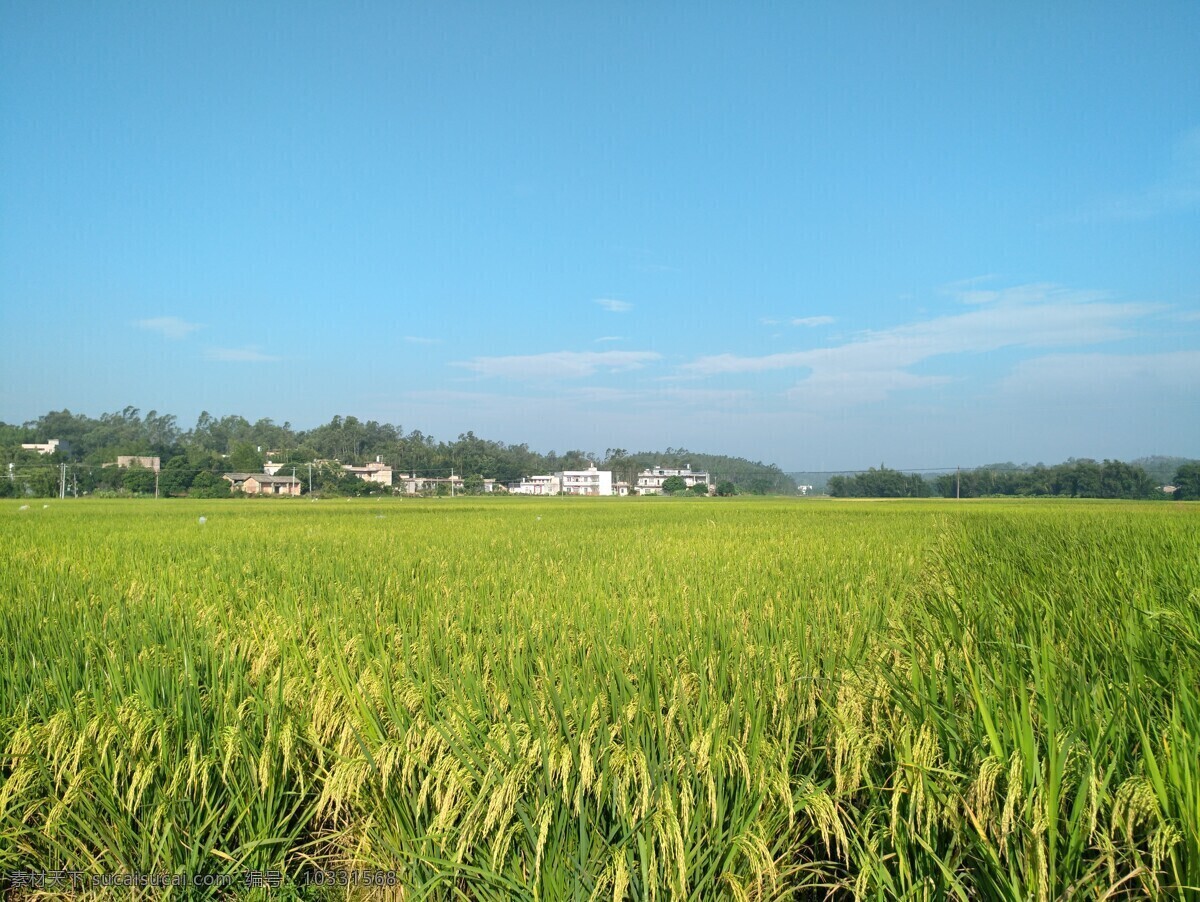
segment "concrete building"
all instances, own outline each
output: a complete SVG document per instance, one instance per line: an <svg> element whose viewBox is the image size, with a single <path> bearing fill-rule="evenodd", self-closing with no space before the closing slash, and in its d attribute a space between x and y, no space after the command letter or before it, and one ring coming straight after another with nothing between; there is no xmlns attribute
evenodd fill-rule
<svg viewBox="0 0 1200 902"><path fill-rule="evenodd" d="M538 495L557 495L610 496L614 494L613 471L600 471L592 464L587 470L569 471L561 471L551 474L526 477L519 483L509 484L508 492L515 494Z"/></svg>
<svg viewBox="0 0 1200 902"><path fill-rule="evenodd" d="M246 473L227 473L222 476L231 483L233 489L247 494L264 495L286 495L297 496L301 495L302 483L298 478L290 476L269 475L265 473L250 474Z"/></svg>
<svg viewBox="0 0 1200 902"><path fill-rule="evenodd" d="M543 496L559 494L562 488L561 479L555 474L524 477L520 483L510 483L508 489L510 494L537 495Z"/></svg>
<svg viewBox="0 0 1200 902"><path fill-rule="evenodd" d="M556 474L560 478L562 494L569 495L609 496L613 495L613 475L611 471L599 471L593 464L587 470L575 471L562 471Z"/></svg>
<svg viewBox="0 0 1200 902"><path fill-rule="evenodd" d="M23 450L35 451L40 454L45 455L53 454L57 451L67 452L71 449L69 443L58 439L52 439L45 443L23 443L21 446Z"/></svg>
<svg viewBox="0 0 1200 902"><path fill-rule="evenodd" d="M638 476L636 487L639 494L645 495L662 493L662 487L666 480L674 476L681 477L689 490L698 483L711 488L711 480L709 474L705 471L693 471L689 464L681 468L662 467L658 466L644 470Z"/></svg>
<svg viewBox="0 0 1200 902"><path fill-rule="evenodd" d="M399 476L395 483L395 489L398 493L413 496L437 493L440 486L445 486L449 493L456 496L466 494L466 481L463 477L456 475L448 477L419 477L414 474ZM506 491L503 486L497 486L494 478L484 478L482 487L482 491L486 494Z"/></svg>
<svg viewBox="0 0 1200 902"><path fill-rule="evenodd" d="M117 457L115 465L119 468L125 468L138 467L152 470L157 473L161 471L161 459L157 456L146 456L122 455Z"/></svg>
<svg viewBox="0 0 1200 902"><path fill-rule="evenodd" d="M373 482L390 488L393 484L393 471L390 465L383 463L379 456L375 461L362 466L342 465L342 469L363 480Z"/></svg>

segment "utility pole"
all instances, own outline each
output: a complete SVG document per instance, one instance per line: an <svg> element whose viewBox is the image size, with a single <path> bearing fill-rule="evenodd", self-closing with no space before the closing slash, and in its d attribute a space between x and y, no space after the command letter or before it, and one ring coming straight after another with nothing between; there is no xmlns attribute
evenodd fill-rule
<svg viewBox="0 0 1200 902"><path fill-rule="evenodd" d="M312 490L312 465L311 460L308 464L308 491L311 496Z"/></svg>
<svg viewBox="0 0 1200 902"><path fill-rule="evenodd" d="M60 464L60 492L59 499L65 499L66 473L66 466L65 462Z"/></svg>
<svg viewBox="0 0 1200 902"><path fill-rule="evenodd" d="M159 470L155 469L155 496L156 500L160 497L159 492Z"/></svg>
<svg viewBox="0 0 1200 902"><path fill-rule="evenodd" d="M961 483L960 479L961 469L960 467L956 467L956 500L961 500Z"/></svg>

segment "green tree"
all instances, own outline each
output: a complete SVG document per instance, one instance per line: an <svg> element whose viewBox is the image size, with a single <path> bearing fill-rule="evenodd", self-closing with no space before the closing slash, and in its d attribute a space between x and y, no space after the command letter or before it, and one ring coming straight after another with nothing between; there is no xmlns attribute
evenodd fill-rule
<svg viewBox="0 0 1200 902"><path fill-rule="evenodd" d="M769 478L762 476L754 476L749 483L749 490L751 494L760 495L764 495L771 491L772 483Z"/></svg>
<svg viewBox="0 0 1200 902"><path fill-rule="evenodd" d="M476 474L466 477L463 481L464 494L477 495L483 494L484 489L484 476Z"/></svg>
<svg viewBox="0 0 1200 902"><path fill-rule="evenodd" d="M208 471L200 471L193 480L189 492L189 496L203 498L223 498L230 497L230 484L223 478Z"/></svg>
<svg viewBox="0 0 1200 902"><path fill-rule="evenodd" d="M122 485L129 493L151 495L155 493L155 474L153 470L141 467L129 467L122 476Z"/></svg>
<svg viewBox="0 0 1200 902"><path fill-rule="evenodd" d="M230 455L229 461L233 472L246 473L253 473L262 472L264 463L262 454L257 450L256 446L248 442L239 442L234 447Z"/></svg>
<svg viewBox="0 0 1200 902"><path fill-rule="evenodd" d="M697 483L690 488L692 493L698 496L702 496L706 497L708 494L708 485L704 483Z"/></svg>
<svg viewBox="0 0 1200 902"><path fill-rule="evenodd" d="M736 495L737 491L735 484L730 481L726 480L721 482L717 485L716 492L717 495L723 497L728 497Z"/></svg>
<svg viewBox="0 0 1200 902"><path fill-rule="evenodd" d="M1200 500L1200 462L1193 462L1179 466L1173 481L1176 487L1175 500Z"/></svg>
<svg viewBox="0 0 1200 902"><path fill-rule="evenodd" d="M197 468L190 465L186 456L177 456L172 458L164 465L160 474L160 492L163 496L184 495L188 492L198 472Z"/></svg>
<svg viewBox="0 0 1200 902"><path fill-rule="evenodd" d="M680 476L672 476L665 479L662 486L662 493L672 495L686 491L687 487L685 480Z"/></svg>

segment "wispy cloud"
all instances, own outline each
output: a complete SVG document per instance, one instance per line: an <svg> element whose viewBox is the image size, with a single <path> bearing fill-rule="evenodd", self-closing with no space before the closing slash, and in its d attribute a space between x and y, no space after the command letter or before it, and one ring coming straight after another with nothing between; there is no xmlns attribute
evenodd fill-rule
<svg viewBox="0 0 1200 902"><path fill-rule="evenodd" d="M831 324L836 321L834 317L825 315L801 317L795 317L784 320L773 317L766 317L760 318L759 322L764 325L771 326L776 326L786 324L798 327L816 327Z"/></svg>
<svg viewBox="0 0 1200 902"><path fill-rule="evenodd" d="M239 348L208 348L205 352L205 358L209 360L227 362L277 362L282 358L264 353L256 346L246 346Z"/></svg>
<svg viewBox="0 0 1200 902"><path fill-rule="evenodd" d="M541 354L491 357L477 357L453 364L473 371L482 376L522 380L573 378L584 378L599 372L621 372L639 369L662 358L659 353L646 351L619 351L581 352L561 351Z"/></svg>
<svg viewBox="0 0 1200 902"><path fill-rule="evenodd" d="M633 304L629 302L621 300L608 298L595 299L594 303L606 310L615 313L622 313L627 312L633 308Z"/></svg>
<svg viewBox="0 0 1200 902"><path fill-rule="evenodd" d="M579 412L580 404L613 406L621 409L662 410L729 408L741 411L753 398L755 393L747 389L704 389L673 386L629 388L618 388L603 386L577 386L544 393L533 392L525 394L440 390L414 390L403 393L403 397L416 402L435 404L468 404L491 408L514 407L543 411L549 409Z"/></svg>
<svg viewBox="0 0 1200 902"><path fill-rule="evenodd" d="M682 367L684 373L699 377L784 370L806 370L805 378L792 389L790 397L851 403L881 400L894 391L946 383L951 377L915 374L911 368L932 358L960 354L980 354L1007 348L1069 347L1084 346L1129 337L1134 320L1160 309L1156 304L1108 302L1102 292L1072 290L1051 285L1027 285L996 291L980 309L867 333L839 346L757 356L719 355L702 357Z"/></svg>
<svg viewBox="0 0 1200 902"><path fill-rule="evenodd" d="M1148 399L1161 397L1162 393L1193 390L1200 382L1200 351L1178 351L1155 354L1128 355L1109 353L1074 353L1046 355L1020 362L1000 384L1002 393L1043 399L1049 391L1056 396L1099 395L1123 404L1132 396Z"/></svg>
<svg viewBox="0 0 1200 902"><path fill-rule="evenodd" d="M602 336L594 339L594 343L604 343L622 341L626 340L626 338L622 336Z"/></svg>
<svg viewBox="0 0 1200 902"><path fill-rule="evenodd" d="M436 344L441 343L442 340L438 338L415 336L404 336L404 341L408 343L426 345Z"/></svg>
<svg viewBox="0 0 1200 902"><path fill-rule="evenodd" d="M174 316L165 316L138 320L133 323L135 327L145 330L155 332L166 338L174 340L182 339L191 333L203 327L199 324L190 322Z"/></svg>

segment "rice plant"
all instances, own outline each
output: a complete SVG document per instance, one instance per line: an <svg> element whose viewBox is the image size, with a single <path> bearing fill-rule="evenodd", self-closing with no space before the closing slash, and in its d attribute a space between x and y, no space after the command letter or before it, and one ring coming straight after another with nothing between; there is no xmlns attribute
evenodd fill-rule
<svg viewBox="0 0 1200 902"><path fill-rule="evenodd" d="M13 874L77 870L86 897L129 896L91 880L101 874L223 875L233 883L144 889L147 898L650 899L1189 897L1200 884L1200 512L1189 505L1114 503L693 501L491 499L320 503L66 501L38 511L0 510L0 876L14 897L44 893ZM280 888L258 887L244 875L278 873Z"/></svg>

